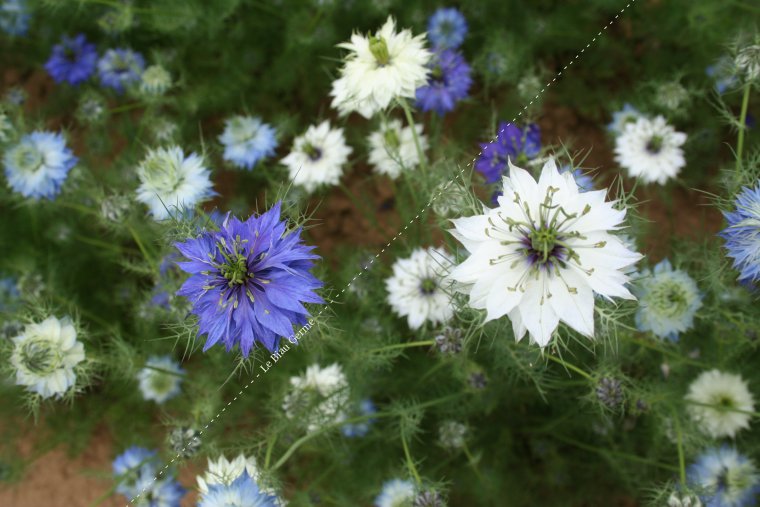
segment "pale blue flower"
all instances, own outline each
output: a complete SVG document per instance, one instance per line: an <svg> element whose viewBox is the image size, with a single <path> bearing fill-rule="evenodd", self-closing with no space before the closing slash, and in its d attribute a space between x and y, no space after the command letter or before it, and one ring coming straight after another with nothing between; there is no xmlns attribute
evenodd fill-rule
<svg viewBox="0 0 760 507"><path fill-rule="evenodd" d="M18 143L7 150L3 159L5 173L9 186L15 191L26 197L34 199L46 198L51 200L58 194L72 167L77 163L77 159L67 147L64 137L59 133L37 131L22 137Z"/></svg>
<svg viewBox="0 0 760 507"><path fill-rule="evenodd" d="M219 140L225 147L223 156L224 160L230 162L236 166L250 170L261 160L273 156L278 143L275 129L269 125L262 122L261 118L237 115L225 120L225 128Z"/></svg>

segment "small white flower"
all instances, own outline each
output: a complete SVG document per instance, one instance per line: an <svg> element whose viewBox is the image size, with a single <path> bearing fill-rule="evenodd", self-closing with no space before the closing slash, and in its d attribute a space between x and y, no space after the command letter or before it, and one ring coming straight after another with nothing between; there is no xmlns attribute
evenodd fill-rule
<svg viewBox="0 0 760 507"><path fill-rule="evenodd" d="M701 427L704 432L714 438L727 437L734 437L739 430L748 428L751 418L750 412L754 412L754 399L746 383L740 375L721 372L716 369L701 373L689 386L689 391L685 398L691 403L688 408L690 415Z"/></svg>
<svg viewBox="0 0 760 507"><path fill-rule="evenodd" d="M193 207L213 194L210 172L204 165L202 157L194 153L185 157L182 148L175 146L150 150L137 169L137 174L141 184L137 191L137 200L147 205L151 213L156 220L167 219L174 212Z"/></svg>
<svg viewBox="0 0 760 507"><path fill-rule="evenodd" d="M11 358L11 364L16 372L16 384L26 386L27 390L39 394L42 398L61 397L76 383L76 366L86 359L83 344L77 341L77 332L70 319L66 317L59 319L54 316L50 316L42 322L27 325L22 334L13 338L14 346Z"/></svg>
<svg viewBox="0 0 760 507"><path fill-rule="evenodd" d="M416 495L416 489L414 485L411 481L398 479L394 479L384 483L381 492L376 498L374 503L375 507L410 507Z"/></svg>
<svg viewBox="0 0 760 507"><path fill-rule="evenodd" d="M343 167L353 150L346 144L342 128L331 129L330 123L326 120L318 125L309 127L303 135L295 138L292 150L281 162L289 169L290 178L293 183L304 187L306 191L312 193L319 185L334 185L338 183L343 171Z"/></svg>
<svg viewBox="0 0 760 507"><path fill-rule="evenodd" d="M734 61L736 67L740 72L745 74L748 81L753 81L760 78L760 43L746 46L738 51L737 55Z"/></svg>
<svg viewBox="0 0 760 507"><path fill-rule="evenodd" d="M644 183L652 183L665 184L667 180L675 178L686 163L681 147L686 140L686 134L674 130L661 115L653 119L641 117L634 122L626 124L621 134L616 138L615 159L622 167L626 168L630 177L640 177Z"/></svg>
<svg viewBox="0 0 760 507"><path fill-rule="evenodd" d="M208 468L204 475L197 477L198 488L204 494L208 493L209 487L219 484L228 485L234 482L245 470L254 481L258 482L260 478L260 471L254 457L247 457L241 453L234 460L230 461L222 455L215 462L208 458Z"/></svg>
<svg viewBox="0 0 760 507"><path fill-rule="evenodd" d="M454 310L449 290L451 283L448 274L453 264L451 258L444 250L437 248L418 248L407 258L397 260L393 266L393 275L386 280L387 301L397 315L407 318L410 329L418 329L427 321L436 324L445 322L453 316Z"/></svg>
<svg viewBox="0 0 760 507"><path fill-rule="evenodd" d="M667 507L702 507L702 503L697 496L689 493L682 493L673 491L670 495L667 500Z"/></svg>
<svg viewBox="0 0 760 507"><path fill-rule="evenodd" d="M467 426L459 422L450 420L448 421L444 421L439 428L439 442L441 446L452 450L464 448L465 443L465 437L468 431Z"/></svg>
<svg viewBox="0 0 760 507"><path fill-rule="evenodd" d="M606 190L580 192L571 172L560 174L553 159L545 164L538 182L527 171L510 164L509 175L503 179L504 194L498 198L498 207L492 209L484 208L484 214L452 220L456 228L450 232L470 251L470 256L452 271L451 278L463 284L462 291L468 294L472 308L487 310L486 322L507 315L512 322L515 339L520 340L528 331L531 341L542 347L547 345L560 320L583 335L594 337L594 292L609 299L613 297L635 299L625 286L630 281L624 270L639 260L641 255L628 249L622 241L610 232L619 229L627 210L616 209L617 202L605 202Z"/></svg>
<svg viewBox="0 0 760 507"><path fill-rule="evenodd" d="M336 108L342 116L354 111L367 118L372 117L375 113L388 107L393 100L399 98L413 99L417 88L426 84L429 70L426 66L432 54L424 47L425 35L413 36L410 30L405 29L396 34L394 18L389 17L381 29L374 35L363 36L354 32L350 41L338 45L349 51L339 77L332 85L332 107Z"/></svg>
<svg viewBox="0 0 760 507"><path fill-rule="evenodd" d="M146 366L138 372L137 376L140 390L145 400L152 400L157 403L161 404L180 393L180 386L185 372L174 359L168 356L152 357L146 361Z"/></svg>
<svg viewBox="0 0 760 507"><path fill-rule="evenodd" d="M391 179L396 179L402 171L411 169L418 165L420 161L414 138L414 132L410 126L402 127L401 121L394 119L384 124L369 136L368 141L370 146L369 161L374 166L376 173L388 175ZM423 133L423 125L414 124L414 129L416 130L421 150L424 152L428 147L427 137Z"/></svg>
<svg viewBox="0 0 760 507"><path fill-rule="evenodd" d="M297 417L301 418L308 431L314 431L325 425L339 422L345 419L345 410L349 397L348 383L340 365L335 363L322 369L318 364L310 365L303 375L290 378L292 389L285 398L283 402L283 409L287 417L292 419Z"/></svg>
<svg viewBox="0 0 760 507"><path fill-rule="evenodd" d="M162 95L171 87L172 81L171 76L165 68L159 65L153 65L147 68L146 68L141 77L140 90L143 94L153 96Z"/></svg>

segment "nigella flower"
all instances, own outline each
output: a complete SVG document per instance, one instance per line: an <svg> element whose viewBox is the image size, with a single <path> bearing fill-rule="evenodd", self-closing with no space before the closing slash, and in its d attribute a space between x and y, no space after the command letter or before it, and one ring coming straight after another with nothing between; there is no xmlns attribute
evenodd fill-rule
<svg viewBox="0 0 760 507"><path fill-rule="evenodd" d="M438 443L443 447L449 450L457 450L463 448L465 445L465 438L468 432L468 429L466 425L460 422L451 420L446 420L439 427Z"/></svg>
<svg viewBox="0 0 760 507"><path fill-rule="evenodd" d="M729 225L719 234L726 242L727 255L733 259L733 267L739 271L738 281L743 284L748 285L760 282L760 180L753 189L745 186L735 200L736 211L723 213Z"/></svg>
<svg viewBox="0 0 760 507"><path fill-rule="evenodd" d="M369 418L359 422L348 423L342 426L341 430L344 436L351 438L356 437L364 437L369 431L370 426L374 423L375 419L373 418ZM364 399L359 402L358 407L358 414L354 415L365 416L370 416L376 412L376 408L373 402L369 399Z"/></svg>
<svg viewBox="0 0 760 507"><path fill-rule="evenodd" d="M475 169L483 175L487 183L494 183L500 180L507 168L509 160L515 164L523 164L538 155L541 149L540 132L538 125L534 124L521 128L511 123L500 122L496 139L488 143L481 143L481 153L475 164Z"/></svg>
<svg viewBox="0 0 760 507"><path fill-rule="evenodd" d="M726 55L718 59L715 63L707 67L705 71L708 77L712 78L714 82L714 87L718 94L723 94L728 90L737 86L739 80L737 74L737 70L732 59Z"/></svg>
<svg viewBox="0 0 760 507"><path fill-rule="evenodd" d="M617 136L621 134L628 123L636 122L642 115L638 110L629 103L625 103L622 108L622 109L612 114L612 121L607 127L608 131Z"/></svg>
<svg viewBox="0 0 760 507"><path fill-rule="evenodd" d="M723 445L719 448L710 449L702 453L688 469L688 480L698 492L707 507L742 507L755 505L756 496L760 491L760 476L754 462L727 445Z"/></svg>
<svg viewBox="0 0 760 507"><path fill-rule="evenodd" d="M677 131L667 123L664 117L658 116L653 119L641 117L634 122L627 123L622 132L616 137L615 152L615 159L622 167L626 168L630 177L640 177L644 183L657 183L663 185L670 179L675 178L686 163L681 147L686 141L687 135Z"/></svg>
<svg viewBox="0 0 760 507"><path fill-rule="evenodd" d="M341 366L337 362L323 368L316 364L310 365L302 375L291 377L290 382L292 388L283 401L283 410L287 418L296 420L306 427L307 431L313 432L327 425L338 423L346 419L346 408L350 394L348 382Z"/></svg>
<svg viewBox="0 0 760 507"><path fill-rule="evenodd" d="M416 489L414 485L411 481L398 479L394 479L384 483L380 494L375 498L374 507L403 507L411 504L414 500L416 496Z"/></svg>
<svg viewBox="0 0 760 507"><path fill-rule="evenodd" d="M326 120L318 125L311 125L303 135L299 136L294 139L291 152L281 162L288 168L290 179L295 185L302 186L309 194L322 185L334 185L338 183L343 171L343 167L353 150L346 143L342 128L331 128L330 121Z"/></svg>
<svg viewBox="0 0 760 507"><path fill-rule="evenodd" d="M617 408L623 401L623 396L622 385L619 379L608 377L602 377L597 384L595 391L597 398L603 404L612 409Z"/></svg>
<svg viewBox="0 0 760 507"><path fill-rule="evenodd" d="M147 96L159 96L164 94L172 85L172 79L170 74L162 65L151 65L142 72L140 86L141 93Z"/></svg>
<svg viewBox="0 0 760 507"><path fill-rule="evenodd" d="M575 181L578 186L579 192L585 192L594 190L594 184L593 179L590 175L586 173L581 169L574 169L568 165L560 168L560 173L563 174L566 172L570 172L575 180Z"/></svg>
<svg viewBox="0 0 760 507"><path fill-rule="evenodd" d="M747 383L740 375L722 372L716 369L704 371L690 384L688 394L684 397L689 403L688 410L691 417L705 433L714 438L729 437L734 438L737 432L743 429L748 429L754 409L754 397L750 391Z"/></svg>
<svg viewBox="0 0 760 507"><path fill-rule="evenodd" d="M471 69L462 55L453 50L443 50L435 53L428 66L432 70L426 84L417 89L416 94L417 106L423 111L434 111L440 115L452 111L457 103L467 97L472 82Z"/></svg>
<svg viewBox="0 0 760 507"><path fill-rule="evenodd" d="M11 188L25 197L36 199L44 198L52 200L59 192L70 171L78 160L67 147L64 137L59 133L43 131L36 131L22 137L17 144L7 149L3 160L6 177Z"/></svg>
<svg viewBox="0 0 760 507"><path fill-rule="evenodd" d="M262 121L259 117L237 115L225 120L225 129L218 139L224 147L223 159L238 167L250 170L262 159L273 156L278 143L275 129Z"/></svg>
<svg viewBox="0 0 760 507"><path fill-rule="evenodd" d="M140 82L145 65L144 59L142 55L130 49L121 48L107 50L97 63L97 67L101 83L105 86L113 89L119 93L123 92L126 86Z"/></svg>
<svg viewBox="0 0 760 507"><path fill-rule="evenodd" d="M206 494L211 487L218 485L230 485L238 478L245 473L255 480L259 479L260 471L258 466L254 457L247 457L241 453L234 459L230 461L223 455L213 462L210 458L207 459L208 465L207 470L204 475L197 477L198 488L202 494Z"/></svg>
<svg viewBox="0 0 760 507"><path fill-rule="evenodd" d="M125 496L131 504L141 507L179 507L181 499L186 491L174 478L164 474L161 478L157 478L159 471L165 471L160 462L155 451L132 445L114 460L112 467L116 483L115 491Z"/></svg>
<svg viewBox="0 0 760 507"><path fill-rule="evenodd" d="M72 85L76 85L85 81L94 73L98 57L95 45L88 42L82 33L74 37L64 37L61 43L53 47L51 56L44 66L56 83L67 82Z"/></svg>
<svg viewBox="0 0 760 507"><path fill-rule="evenodd" d="M436 48L447 49L454 49L460 47L468 31L467 21L461 12L455 8L438 8L428 20L427 34L430 41Z"/></svg>
<svg viewBox="0 0 760 507"><path fill-rule="evenodd" d="M28 29L31 16L30 15L25 0L4 0L0 5L0 30L1 30L12 36L24 35Z"/></svg>
<svg viewBox="0 0 760 507"><path fill-rule="evenodd" d="M146 362L145 367L140 370L137 375L140 390L145 400L152 400L160 404L174 397L180 393L180 387L185 371L180 367L178 362L168 356L154 357L149 358Z"/></svg>
<svg viewBox="0 0 760 507"><path fill-rule="evenodd" d="M277 507L278 503L278 499L274 496L266 492L262 491L253 479L249 476L247 472L244 472L230 484L216 484L209 487L208 492L203 494L198 504L198 507Z"/></svg>
<svg viewBox="0 0 760 507"><path fill-rule="evenodd" d="M196 238L174 244L188 261L178 263L180 268L192 275L176 293L188 298L193 305L192 312L199 317L199 335L207 334L204 351L221 341L228 352L238 345L243 355L247 357L255 341L261 343L270 351L277 351L281 337L291 337L294 324L305 325L309 314L302 303L324 303L314 291L323 284L309 272L317 255L311 253L313 248L303 244L300 237L301 229L287 232L287 222L280 220L281 203L277 202L273 208L259 216L251 216L246 222L228 215L218 232L206 231Z"/></svg>
<svg viewBox="0 0 760 507"><path fill-rule="evenodd" d="M735 66L739 73L744 74L747 80L750 81L760 79L760 37L757 37L754 44L745 46L738 51L734 61Z"/></svg>
<svg viewBox="0 0 760 507"><path fill-rule="evenodd" d="M684 332L692 327L695 314L702 305L702 297L694 280L684 271L673 268L669 261L665 259L656 265L652 271L646 269L641 272L633 291L640 301L635 318L637 327L640 331L651 331L660 338L667 338L673 341L678 339L679 333Z"/></svg>
<svg viewBox="0 0 760 507"><path fill-rule="evenodd" d="M619 228L627 211L616 209L616 202L605 202L606 190L580 193L571 173L560 175L553 159L544 165L538 182L525 170L510 164L510 176L503 179L504 195L498 198L498 208L486 209L484 214L453 220L455 228L451 232L470 253L469 257L453 269L450 277L461 284L459 289L469 295L469 303L473 308L487 310L486 322L508 315L512 322L515 339L519 340L529 331L531 341L543 347L548 344L560 320L583 335L594 337L594 292L609 299L616 297L635 299L625 287L629 277L622 271L640 259L641 255L629 250L620 239L609 232Z"/></svg>
<svg viewBox="0 0 760 507"><path fill-rule="evenodd" d="M367 138L370 150L368 159L377 173L386 175L392 179L396 179L403 171L415 168L419 164L420 159L415 140L415 130L417 140L423 153L428 147L428 139L423 133L423 126L419 124L404 127L400 120L394 119L385 122Z"/></svg>

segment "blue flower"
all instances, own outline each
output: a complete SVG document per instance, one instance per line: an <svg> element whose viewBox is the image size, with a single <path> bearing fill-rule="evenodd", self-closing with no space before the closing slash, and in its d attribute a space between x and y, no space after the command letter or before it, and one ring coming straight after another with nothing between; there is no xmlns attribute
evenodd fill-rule
<svg viewBox="0 0 760 507"><path fill-rule="evenodd" d="M736 210L732 212L724 212L728 225L719 235L726 240L725 246L728 251L727 255L733 259L733 267L739 271L738 282L750 286L760 280L760 180L754 189L745 186L735 200Z"/></svg>
<svg viewBox="0 0 760 507"><path fill-rule="evenodd" d="M370 418L363 421L354 423L348 423L342 426L341 430L344 436L351 438L356 437L362 437L367 434L371 425L375 420L374 418ZM376 407L370 399L365 399L360 402L358 407L360 416L368 416L376 413Z"/></svg>
<svg viewBox="0 0 760 507"><path fill-rule="evenodd" d="M622 133L627 123L634 122L643 115L639 111L630 104L626 103L621 110L613 113L612 120L608 125L606 129L615 135L618 135Z"/></svg>
<svg viewBox="0 0 760 507"><path fill-rule="evenodd" d="M497 138L489 143L481 143L481 153L475 164L475 169L483 175L487 183L498 182L507 168L508 159L511 159L513 164L520 165L537 156L541 148L539 125L531 124L521 129L512 123L500 122Z"/></svg>
<svg viewBox="0 0 760 507"><path fill-rule="evenodd" d="M760 477L754 462L734 449L725 445L718 448L714 448L702 453L688 469L688 481L699 493L706 507L739 507L755 505L755 497L760 491Z"/></svg>
<svg viewBox="0 0 760 507"><path fill-rule="evenodd" d="M436 52L428 65L432 70L427 84L417 89L416 94L417 105L424 111L435 111L440 115L453 110L457 102L467 97L472 82L471 75L471 69L461 54L452 50L445 50Z"/></svg>
<svg viewBox="0 0 760 507"><path fill-rule="evenodd" d="M225 121L225 130L218 139L225 147L223 156L224 160L228 161L239 167L250 170L261 160L274 154L278 144L275 129L269 125L262 122L260 118L247 116L235 116Z"/></svg>
<svg viewBox="0 0 760 507"><path fill-rule="evenodd" d="M693 325L694 316L702 305L702 297L694 280L684 271L674 269L668 260L664 259L654 267L652 271L646 269L642 271L641 275L632 291L639 298L639 307L635 316L636 327L641 331L651 331L660 338L667 338L673 341L677 340L680 333L690 329Z"/></svg>
<svg viewBox="0 0 760 507"><path fill-rule="evenodd" d="M560 173L564 173L568 171L571 171L580 192L586 192L594 190L594 184L593 179L589 174L584 173L582 169L575 169L573 170L571 166L567 165L560 170Z"/></svg>
<svg viewBox="0 0 760 507"><path fill-rule="evenodd" d="M278 351L280 338L292 336L294 324L305 325L309 314L302 303L324 303L314 291L323 284L309 272L318 256L310 252L314 247L304 245L301 240L301 228L287 233L287 222L280 219L281 202L259 216L251 216L245 223L229 214L218 232L206 231L196 238L175 245L189 261L178 263L181 269L191 274L177 293L188 298L193 305L192 313L199 317L199 335L207 334L204 352L221 340L228 352L238 344L242 354L247 357L255 341L261 343L270 351Z"/></svg>
<svg viewBox="0 0 760 507"><path fill-rule="evenodd" d="M121 49L109 49L100 59L97 64L98 73L102 84L107 87L109 87L120 93L124 91L125 87L131 84L140 82L145 65L144 59L142 55L130 49L119 48Z"/></svg>
<svg viewBox="0 0 760 507"><path fill-rule="evenodd" d="M63 136L59 133L36 131L22 137L18 143L7 150L3 159L5 174L11 188L22 195L33 199L46 198L51 200L58 194L72 167L77 163L77 159L67 147Z"/></svg>
<svg viewBox="0 0 760 507"><path fill-rule="evenodd" d="M117 483L115 491L123 495L137 506L142 507L179 507L181 498L187 492L174 478L164 475L159 480L158 473L163 469L155 451L133 445L115 459L112 465L113 473Z"/></svg>
<svg viewBox="0 0 760 507"><path fill-rule="evenodd" d="M398 479L394 479L385 482L380 493L376 498L374 502L375 507L394 507L411 506L412 502L415 498L416 494L416 490L415 486L411 481Z"/></svg>
<svg viewBox="0 0 760 507"><path fill-rule="evenodd" d="M434 47L442 49L454 49L459 47L463 42L468 30L467 22L462 13L455 8L440 8L434 12L428 21L428 37Z"/></svg>
<svg viewBox="0 0 760 507"><path fill-rule="evenodd" d="M27 9L25 0L4 0L0 5L0 29L8 34L13 36L24 35L28 29L29 25L30 15Z"/></svg>
<svg viewBox="0 0 760 507"><path fill-rule="evenodd" d="M707 67L705 70L706 75L713 79L715 89L719 95L738 85L739 81L734 60L726 55L724 55L713 64Z"/></svg>
<svg viewBox="0 0 760 507"><path fill-rule="evenodd" d="M245 470L241 475L230 484L215 484L209 487L208 492L202 496L197 507L277 507L278 502L276 497L261 490Z"/></svg>
<svg viewBox="0 0 760 507"><path fill-rule="evenodd" d="M98 58L95 46L87 41L82 33L73 38L64 37L61 43L53 47L52 54L44 66L56 83L67 82L72 85L76 85L85 81L92 75L95 70Z"/></svg>

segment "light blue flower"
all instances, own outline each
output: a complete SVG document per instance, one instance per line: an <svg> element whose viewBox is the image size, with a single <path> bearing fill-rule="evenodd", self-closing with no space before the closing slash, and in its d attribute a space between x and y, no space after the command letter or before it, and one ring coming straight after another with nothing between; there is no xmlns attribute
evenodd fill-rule
<svg viewBox="0 0 760 507"><path fill-rule="evenodd" d="M158 357L154 356L149 358L146 362L146 366L138 372L137 378L139 382L139 386L144 399L148 400L152 400L160 404L172 398L180 393L180 386L185 372L180 366L178 362L168 356L164 356Z"/></svg>
<svg viewBox="0 0 760 507"><path fill-rule="evenodd" d="M101 83L105 86L113 89L119 93L123 92L128 85L139 83L142 78L142 74L145 66L145 62L142 55L130 49L119 48L107 50L97 63L97 69Z"/></svg>
<svg viewBox="0 0 760 507"><path fill-rule="evenodd" d="M258 117L244 116L237 115L225 120L225 128L218 140L225 146L223 158L238 167L250 170L261 160L274 154L278 143L275 129L269 125L264 123Z"/></svg>
<svg viewBox="0 0 760 507"><path fill-rule="evenodd" d="M237 479L230 484L217 484L210 486L208 492L202 496L197 507L277 507L278 502L276 497L261 490L245 470Z"/></svg>
<svg viewBox="0 0 760 507"><path fill-rule="evenodd" d="M725 445L719 448L710 449L699 456L694 464L689 467L688 474L688 480L699 494L706 507L741 507L755 505L755 499L760 490L760 477L754 462L730 447Z"/></svg>
<svg viewBox="0 0 760 507"><path fill-rule="evenodd" d="M369 418L359 422L345 424L341 429L343 435L350 438L357 437L362 437L367 434L371 425L376 420L373 418ZM358 405L358 411L360 416L368 416L374 414L376 411L376 407L370 399L363 399Z"/></svg>
<svg viewBox="0 0 760 507"><path fill-rule="evenodd" d="M612 115L612 121L608 124L607 129L616 136L622 133L626 124L637 121L636 120L643 115L629 103L625 103L620 111L614 112Z"/></svg>
<svg viewBox="0 0 760 507"><path fill-rule="evenodd" d="M728 251L727 255L733 259L733 265L740 273L738 279L742 284L750 285L760 281L760 180L754 189L745 186L736 198L736 211L723 213L729 225L719 235L726 240L725 246Z"/></svg>
<svg viewBox="0 0 760 507"><path fill-rule="evenodd" d="M637 328L641 331L650 331L660 338L667 338L673 341L678 339L679 333L684 332L692 327L695 314L702 305L702 297L694 280L684 271L674 269L669 261L665 259L656 265L652 271L647 269L643 270L632 291L639 298L639 307L635 317Z"/></svg>
<svg viewBox="0 0 760 507"><path fill-rule="evenodd" d="M571 171L580 192L586 192L594 190L594 185L593 178L588 174L583 172L583 170L579 168L574 170L570 165L566 165L561 168L560 173L564 173L568 171Z"/></svg>
<svg viewBox="0 0 760 507"><path fill-rule="evenodd" d="M413 501L416 495L416 489L412 481L397 479L384 482L381 492L376 498L374 502L375 507L411 507Z"/></svg>
<svg viewBox="0 0 760 507"><path fill-rule="evenodd" d="M438 49L457 49L463 42L468 30L467 22L462 13L455 8L440 8L434 12L428 21L428 37L433 46Z"/></svg>
<svg viewBox="0 0 760 507"><path fill-rule="evenodd" d="M179 507L181 499L186 491L176 480L165 473L158 477L160 471L167 472L161 464L155 451L133 445L115 459L112 465L113 473L117 483L115 491L129 499L130 504L139 507Z"/></svg>
<svg viewBox="0 0 760 507"><path fill-rule="evenodd" d="M714 87L718 94L723 94L728 90L737 86L739 82L736 67L732 58L724 55L713 64L704 69L707 76L712 78L714 82Z"/></svg>
<svg viewBox="0 0 760 507"><path fill-rule="evenodd" d="M46 198L51 200L58 194L72 167L77 163L77 159L67 147L63 136L59 133L37 131L22 137L18 143L7 150L3 159L5 173L9 186L15 191L26 197L34 199Z"/></svg>
<svg viewBox="0 0 760 507"><path fill-rule="evenodd" d="M0 3L0 30L1 30L12 36L24 35L27 31L29 26L30 17L25 0L5 0Z"/></svg>

